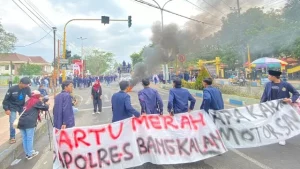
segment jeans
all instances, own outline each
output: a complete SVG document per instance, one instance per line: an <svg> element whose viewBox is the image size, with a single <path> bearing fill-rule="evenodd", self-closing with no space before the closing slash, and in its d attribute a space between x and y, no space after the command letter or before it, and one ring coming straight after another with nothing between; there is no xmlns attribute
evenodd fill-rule
<svg viewBox="0 0 300 169"><path fill-rule="evenodd" d="M15 139L15 135L16 131L13 126L13 124L16 119L16 112L15 111L11 111L9 116L10 130L10 139Z"/></svg>
<svg viewBox="0 0 300 169"><path fill-rule="evenodd" d="M20 129L22 135L23 145L24 150L26 155L28 156L32 156L33 149L34 133L34 128L29 128L27 129Z"/></svg>
<svg viewBox="0 0 300 169"><path fill-rule="evenodd" d="M95 114L97 112L97 108L98 108L98 112L102 112L102 99L93 99L94 110Z"/></svg>

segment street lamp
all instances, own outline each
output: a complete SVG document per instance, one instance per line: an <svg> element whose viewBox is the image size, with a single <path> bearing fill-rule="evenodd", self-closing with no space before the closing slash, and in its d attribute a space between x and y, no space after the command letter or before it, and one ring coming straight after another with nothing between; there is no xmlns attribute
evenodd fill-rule
<svg viewBox="0 0 300 169"><path fill-rule="evenodd" d="M162 21L161 26L163 31L163 25L164 27L163 22L163 13L164 7L170 2L174 0L169 0L161 7L156 0L151 0L157 4L161 12L161 23Z"/></svg>
<svg viewBox="0 0 300 169"><path fill-rule="evenodd" d="M81 41L81 50L82 64L82 78L84 74L84 65L83 58L84 60L83 55L83 40L86 40L87 38L80 37L76 39L80 39Z"/></svg>

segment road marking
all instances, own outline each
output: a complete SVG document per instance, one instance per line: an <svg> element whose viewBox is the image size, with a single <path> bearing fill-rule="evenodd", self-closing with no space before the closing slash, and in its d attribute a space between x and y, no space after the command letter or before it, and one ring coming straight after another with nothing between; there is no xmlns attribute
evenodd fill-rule
<svg viewBox="0 0 300 169"><path fill-rule="evenodd" d="M91 100L91 98L89 96L87 100L85 103L86 105L90 104Z"/></svg>
<svg viewBox="0 0 300 169"><path fill-rule="evenodd" d="M79 96L81 100L79 105L77 106L80 106L83 100L83 97L81 95L75 94L73 95L75 96Z"/></svg>
<svg viewBox="0 0 300 169"><path fill-rule="evenodd" d="M230 150L240 156L256 165L263 169L272 169L272 168L264 164L263 164L247 155L235 149L230 149Z"/></svg>
<svg viewBox="0 0 300 169"><path fill-rule="evenodd" d="M109 99L107 94L105 94L104 97L104 102L109 102Z"/></svg>

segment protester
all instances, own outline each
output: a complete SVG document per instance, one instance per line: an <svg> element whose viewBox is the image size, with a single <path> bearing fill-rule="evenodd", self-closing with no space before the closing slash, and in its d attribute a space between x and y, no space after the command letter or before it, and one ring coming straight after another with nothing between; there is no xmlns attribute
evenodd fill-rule
<svg viewBox="0 0 300 169"><path fill-rule="evenodd" d="M73 82L67 80L62 83L62 89L63 91L56 96L54 100L54 106L53 110L54 120L54 127L58 129L63 129L70 128L75 126L74 111L73 113L72 102L72 96L69 94L72 93L73 87Z"/></svg>
<svg viewBox="0 0 300 169"><path fill-rule="evenodd" d="M202 83L204 87L203 94L203 101L200 107L200 109L204 109L207 113L209 113L209 109L214 110L219 110L224 109L224 104L222 96L222 94L219 89L215 88L216 87L211 86L213 81L212 78L205 78Z"/></svg>
<svg viewBox="0 0 300 169"><path fill-rule="evenodd" d="M91 97L93 101L94 109L94 110L93 114L98 113L99 115L102 111L102 98L101 100L102 92L102 88L99 80L97 80L94 84L91 90ZM98 112L97 110L98 107Z"/></svg>
<svg viewBox="0 0 300 169"><path fill-rule="evenodd" d="M40 111L48 111L49 107L49 103L44 103L42 102L42 98L43 98L40 92L36 90L34 90L31 95L31 98L26 102L25 109L24 113L20 116L18 126L17 128L20 129L22 135L23 145L24 151L27 159L29 160L38 155L40 153L37 151L33 150L34 134L34 129L36 126Z"/></svg>
<svg viewBox="0 0 300 169"><path fill-rule="evenodd" d="M131 117L134 115L135 117L139 117L140 115L140 113L131 106L130 96L124 91L129 87L129 82L127 81L122 81L119 83L120 89L120 91L112 96L111 103L112 101L112 109L113 113L112 122L120 121Z"/></svg>
<svg viewBox="0 0 300 169"><path fill-rule="evenodd" d="M182 113L189 112L194 109L194 106L196 102L195 98L191 95L187 89L185 89L181 88L181 79L179 78L175 78L173 81L173 87L169 92L168 111L170 114L171 115L179 113ZM190 101L190 106L188 106L188 101Z"/></svg>
<svg viewBox="0 0 300 169"><path fill-rule="evenodd" d="M283 99L283 102L288 103L295 103L299 97L299 92L289 83L281 80L280 78L281 72L279 71L269 70L268 73L269 73L268 78L271 82L268 82L265 87L265 89L261 98L261 102L265 102L273 100ZM286 143L286 141L280 141L279 144L281 145L285 145ZM290 93L292 93L292 98L290 98Z"/></svg>
<svg viewBox="0 0 300 169"><path fill-rule="evenodd" d="M39 91L43 97L48 95L47 91L46 90L42 84L39 86L38 92Z"/></svg>
<svg viewBox="0 0 300 169"><path fill-rule="evenodd" d="M13 125L14 120L15 122L16 116L16 112L20 112L19 113L23 112L23 108L25 104L25 99L26 95L29 97L31 97L31 90L29 87L30 82L31 84L31 80L29 78L25 77L21 79L18 85L15 85L8 89L8 90L2 103L3 105L3 110L4 108L6 114L9 115L10 131L10 144L12 144L16 143L15 134L16 133L14 128Z"/></svg>
<svg viewBox="0 0 300 169"><path fill-rule="evenodd" d="M147 78L143 79L142 80L142 84L144 87L144 89L138 92L138 96L141 107L141 113L144 114L158 114L162 115L163 113L163 103L161 98L157 90L153 89L149 87L150 83L149 79Z"/></svg>

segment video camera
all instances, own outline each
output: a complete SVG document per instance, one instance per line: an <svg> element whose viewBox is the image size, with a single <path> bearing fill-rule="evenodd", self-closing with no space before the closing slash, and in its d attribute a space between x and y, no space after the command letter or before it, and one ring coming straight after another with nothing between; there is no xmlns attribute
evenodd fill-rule
<svg viewBox="0 0 300 169"><path fill-rule="evenodd" d="M47 96L48 95L44 96L42 101L44 102L42 103L47 103L49 101L49 97Z"/></svg>

